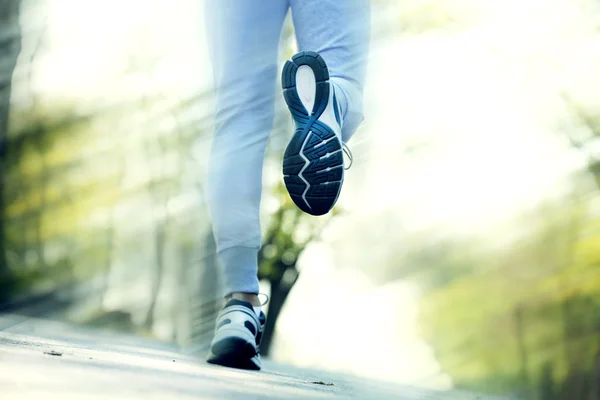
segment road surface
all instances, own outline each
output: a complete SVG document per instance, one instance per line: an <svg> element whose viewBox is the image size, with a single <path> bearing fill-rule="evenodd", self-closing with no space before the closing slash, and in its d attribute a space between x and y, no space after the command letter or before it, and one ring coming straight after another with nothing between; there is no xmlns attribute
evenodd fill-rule
<svg viewBox="0 0 600 400"><path fill-rule="evenodd" d="M109 399L113 400L136 399L237 399L343 399L347 398L421 400L499 400L467 393L438 392L365 380L348 376L284 366L266 360L263 371L257 372L236 370L206 364L203 359L183 354L174 346L135 336L82 328L58 322L7 314L0 316L0 400L40 399Z"/></svg>

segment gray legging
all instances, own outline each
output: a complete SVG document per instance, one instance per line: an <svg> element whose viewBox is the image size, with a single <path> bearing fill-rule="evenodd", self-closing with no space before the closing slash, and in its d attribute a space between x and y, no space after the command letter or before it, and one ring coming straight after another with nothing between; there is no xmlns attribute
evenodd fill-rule
<svg viewBox="0 0 600 400"><path fill-rule="evenodd" d="M342 113L342 135L344 141L348 141L362 120L362 95L369 43L370 23L370 0L206 0L207 31L215 85L217 89L216 128L209 169L209 205L219 257L223 261L226 292L258 293L257 256L261 243L259 212L262 188L263 160L274 117L274 101L280 33L287 11L291 9L299 50L317 51L326 60Z"/></svg>

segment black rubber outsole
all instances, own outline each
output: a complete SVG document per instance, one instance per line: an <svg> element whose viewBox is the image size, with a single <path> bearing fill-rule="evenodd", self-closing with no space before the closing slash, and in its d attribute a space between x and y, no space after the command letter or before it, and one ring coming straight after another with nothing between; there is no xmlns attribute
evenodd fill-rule
<svg viewBox="0 0 600 400"><path fill-rule="evenodd" d="M257 354L255 347L250 343L241 338L237 338L233 337L222 340L214 344L211 348L212 355L208 358L207 362L211 364L219 365L232 368L251 370L260 370L260 367L250 360Z"/></svg>
<svg viewBox="0 0 600 400"><path fill-rule="evenodd" d="M285 100L296 124L295 132L284 153L283 168L284 182L292 200L303 211L312 215L323 215L329 212L337 201L341 190L344 174L343 155L340 142L331 128L318 120L326 108L329 100L330 90L329 73L325 61L318 53L306 51L297 54L290 60L286 62L282 72L282 87ZM296 73L299 67L304 65L310 66L315 76L316 82L316 89L314 106L310 113L304 106L299 97L296 86Z"/></svg>

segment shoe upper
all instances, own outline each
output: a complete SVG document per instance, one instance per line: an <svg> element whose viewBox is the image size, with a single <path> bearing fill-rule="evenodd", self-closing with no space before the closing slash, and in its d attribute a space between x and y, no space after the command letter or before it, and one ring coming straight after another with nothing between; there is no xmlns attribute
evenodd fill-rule
<svg viewBox="0 0 600 400"><path fill-rule="evenodd" d="M250 303L233 299L228 301L217 317L215 332L206 362L230 367L254 370L261 370L261 363L258 344L261 340L266 320L265 314L261 311L258 316Z"/></svg>
<svg viewBox="0 0 600 400"><path fill-rule="evenodd" d="M232 330L232 328L239 332L246 330L251 334L257 347L260 342L266 321L266 315L261 311L258 317L251 304L249 302L233 299L228 301L217 317L216 326L216 332L224 330Z"/></svg>

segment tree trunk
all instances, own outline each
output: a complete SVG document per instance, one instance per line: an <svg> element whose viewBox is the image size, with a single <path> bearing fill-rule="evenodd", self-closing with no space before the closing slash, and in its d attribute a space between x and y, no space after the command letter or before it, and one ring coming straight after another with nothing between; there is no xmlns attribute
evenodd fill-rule
<svg viewBox="0 0 600 400"><path fill-rule="evenodd" d="M538 399L547 400L556 400L556 395L554 390L553 371L552 365L547 361L543 366L541 370L541 377L538 390L537 397Z"/></svg>
<svg viewBox="0 0 600 400"><path fill-rule="evenodd" d="M530 387L528 354L525 342L524 306L518 305L514 312L515 331L517 346L520 368L520 376L522 388L522 393L526 398L530 398Z"/></svg>
<svg viewBox="0 0 600 400"><path fill-rule="evenodd" d="M145 318L144 327L151 330L154 322L154 314L158 300L158 296L162 285L162 281L164 266L164 251L166 235L166 229L167 221L159 222L157 224L155 235L155 244L154 242L155 250L156 266L151 289L151 301Z"/></svg>
<svg viewBox="0 0 600 400"><path fill-rule="evenodd" d="M4 178L1 174L6 170L5 161L7 148L8 130L8 122L11 92L11 85L12 77L21 48L21 32L19 22L19 16L20 0L0 0L0 277L4 274L7 268L6 257L5 218L4 212L5 208ZM0 292L5 293L4 289Z"/></svg>
<svg viewBox="0 0 600 400"><path fill-rule="evenodd" d="M293 266L289 266L286 270L281 279L271 281L271 294L269 302L269 306L265 328L260 345L261 355L268 356L270 352L277 320L285 302L289 294L299 275L298 270Z"/></svg>

